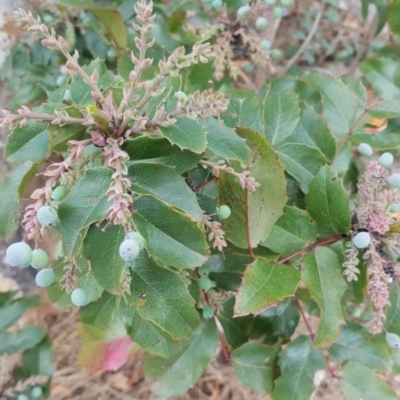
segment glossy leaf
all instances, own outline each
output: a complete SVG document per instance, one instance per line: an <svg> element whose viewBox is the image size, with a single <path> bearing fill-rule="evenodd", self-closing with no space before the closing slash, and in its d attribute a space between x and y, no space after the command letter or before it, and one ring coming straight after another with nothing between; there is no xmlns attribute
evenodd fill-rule
<svg viewBox="0 0 400 400"><path fill-rule="evenodd" d="M137 211L133 215L134 220L138 230L146 240L146 247L149 255L163 265L172 266L179 268L189 268L202 265L208 259L208 247L206 241L204 232L188 217L176 211L164 203L151 196L142 196L137 197L134 201L134 206Z"/></svg>
<svg viewBox="0 0 400 400"><path fill-rule="evenodd" d="M0 333L0 355L5 353L12 354L24 351L33 347L39 344L43 340L47 333L41 327L35 326L31 326L22 329L16 332L8 332Z"/></svg>
<svg viewBox="0 0 400 400"><path fill-rule="evenodd" d="M241 382L256 392L267 393L271 393L273 389L273 381L275 364L280 347L278 345L270 346L254 342L247 342L232 352L233 366L236 374Z"/></svg>
<svg viewBox="0 0 400 400"><path fill-rule="evenodd" d="M317 227L315 222L311 218L307 211L301 210L297 208L285 206L284 210L284 214L277 222L273 228L268 238L261 244L264 246L279 254L292 254L302 249L308 245L316 241L317 231Z"/></svg>
<svg viewBox="0 0 400 400"><path fill-rule="evenodd" d="M145 374L147 378L158 378L152 388L154 394L165 397L170 397L183 394L199 379L204 369L214 355L219 343L217 330L213 321L203 323L199 326L181 351L169 359L165 359L153 356L147 356L145 362Z"/></svg>
<svg viewBox="0 0 400 400"><path fill-rule="evenodd" d="M337 178L336 173L329 166L323 166L320 170L309 186L309 191L305 197L307 209L313 219L316 221L320 235L325 237L333 234L342 233L347 233L350 228L351 222L351 215L348 203L348 197L342 185L341 180Z"/></svg>
<svg viewBox="0 0 400 400"><path fill-rule="evenodd" d="M386 382L377 377L374 371L365 366L355 362L349 362L344 367L342 371L342 378L340 381L341 387L348 400L358 400L362 398L364 400L376 400L378 399L393 400L399 399L396 395L386 383Z"/></svg>
<svg viewBox="0 0 400 400"><path fill-rule="evenodd" d="M282 374L275 382L275 387L272 396L273 400L309 400L313 389L313 380L315 372L321 369L325 369L325 362L323 354L320 350L315 348L309 338L305 336L300 336L289 344L286 350L281 352L279 358L279 364L281 368Z"/></svg>
<svg viewBox="0 0 400 400"><path fill-rule="evenodd" d="M219 181L219 197L221 204L226 204L232 209L232 215L223 224L228 240L240 248L254 248L268 237L275 223L283 213L283 208L287 200L286 195L286 181L283 168L273 150L263 136L249 129L238 128L238 134L245 139L252 152L252 157L248 167L251 176L262 185L253 192L250 192L241 188L237 182L236 178L229 174L221 173Z"/></svg>
<svg viewBox="0 0 400 400"><path fill-rule="evenodd" d="M321 318L314 342L316 346L326 348L336 341L339 336L339 327L344 321L343 312L341 308L341 300L345 291L347 286L342 275L342 270L334 251L326 247L317 247L314 253L310 253L305 256L304 265L302 272L302 280L308 289L321 310Z"/></svg>
<svg viewBox="0 0 400 400"><path fill-rule="evenodd" d="M242 316L250 313L257 314L261 312L265 309L274 305L286 297L293 296L300 281L300 275L298 271L290 266L282 265L274 265L263 260L257 260L247 267L243 275L243 280L236 299L235 308L235 316Z"/></svg>

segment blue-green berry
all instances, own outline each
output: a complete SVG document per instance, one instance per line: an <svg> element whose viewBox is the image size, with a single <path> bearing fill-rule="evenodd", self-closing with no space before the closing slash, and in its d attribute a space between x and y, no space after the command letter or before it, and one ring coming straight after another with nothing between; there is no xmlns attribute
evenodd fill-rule
<svg viewBox="0 0 400 400"><path fill-rule="evenodd" d="M271 54L270 52L271 58L276 59L280 59L282 56L282 52L278 49L272 49Z"/></svg>
<svg viewBox="0 0 400 400"><path fill-rule="evenodd" d="M395 203L391 205L389 211L389 212L393 213L397 213L400 209L400 205L399 203Z"/></svg>
<svg viewBox="0 0 400 400"><path fill-rule="evenodd" d="M369 145L366 143L361 143L358 147L357 149L360 154L364 156L369 157L373 154L373 150L370 145Z"/></svg>
<svg viewBox="0 0 400 400"><path fill-rule="evenodd" d="M387 332L386 335L386 340L389 346L393 348L400 348L400 337L396 334Z"/></svg>
<svg viewBox="0 0 400 400"><path fill-rule="evenodd" d="M49 268L44 268L39 271L36 276L35 279L37 286L43 288L47 287L51 285L55 282L55 273L53 269Z"/></svg>
<svg viewBox="0 0 400 400"><path fill-rule="evenodd" d="M119 254L120 256L124 261L129 262L137 258L139 254L140 250L139 244L134 240L132 239L125 239L120 245L119 250Z"/></svg>
<svg viewBox="0 0 400 400"><path fill-rule="evenodd" d="M211 8L212 8L217 11L221 9L223 5L223 1L221 0L213 0L211 4Z"/></svg>
<svg viewBox="0 0 400 400"><path fill-rule="evenodd" d="M42 397L43 393L43 389L39 386L34 386L36 387L33 387L30 394L32 395L30 396L34 398L38 398Z"/></svg>
<svg viewBox="0 0 400 400"><path fill-rule="evenodd" d="M245 19L248 14L250 11L250 6L246 5L245 5L241 7L237 10L237 18L241 20Z"/></svg>
<svg viewBox="0 0 400 400"><path fill-rule="evenodd" d="M241 66L242 69L245 73L250 74L253 72L254 68L253 64L251 62L247 61L243 61L241 65Z"/></svg>
<svg viewBox="0 0 400 400"><path fill-rule="evenodd" d="M271 6L275 4L276 0L265 0L266 5L267 5Z"/></svg>
<svg viewBox="0 0 400 400"><path fill-rule="evenodd" d="M275 7L273 10L274 17L277 19L278 19L282 18L283 14L283 10L279 7Z"/></svg>
<svg viewBox="0 0 400 400"><path fill-rule="evenodd" d="M25 394L19 394L17 398L17 400L30 400L28 396Z"/></svg>
<svg viewBox="0 0 400 400"><path fill-rule="evenodd" d="M229 206L225 205L220 205L217 210L217 214L220 220L221 219L225 219L229 218L231 214L231 210Z"/></svg>
<svg viewBox="0 0 400 400"><path fill-rule="evenodd" d="M145 245L145 240L142 235L139 232L133 231L130 232L129 231L126 238L134 240L139 246L140 250L144 250L143 249Z"/></svg>
<svg viewBox="0 0 400 400"><path fill-rule="evenodd" d="M198 268L198 274L201 276L207 276L210 272L210 268L207 266L202 266Z"/></svg>
<svg viewBox="0 0 400 400"><path fill-rule="evenodd" d="M263 31L267 29L268 23L267 19L263 17L258 17L255 23L255 26L258 31Z"/></svg>
<svg viewBox="0 0 400 400"><path fill-rule="evenodd" d="M58 216L57 212L55 208L51 206L43 206L38 209L37 214L37 218L41 225L45 227L52 226L56 224L58 220Z"/></svg>
<svg viewBox="0 0 400 400"><path fill-rule="evenodd" d="M26 268L31 264L33 256L33 252L31 248L27 243L23 242L12 243L7 249L6 252L6 262L12 266L22 268Z"/></svg>
<svg viewBox="0 0 400 400"><path fill-rule="evenodd" d="M263 50L268 51L271 49L271 42L268 40L262 40L261 42L261 46Z"/></svg>
<svg viewBox="0 0 400 400"><path fill-rule="evenodd" d="M74 305L78 307L80 307L85 306L88 302L88 295L85 290L84 290L80 288L77 288L73 290L71 294L71 300Z"/></svg>
<svg viewBox="0 0 400 400"><path fill-rule="evenodd" d="M63 200L67 194L68 190L67 186L61 185L57 187L52 191L51 198L52 200L58 202Z"/></svg>
<svg viewBox="0 0 400 400"><path fill-rule="evenodd" d="M211 319L214 315L214 310L212 306L205 306L202 311L202 315L204 319Z"/></svg>
<svg viewBox="0 0 400 400"><path fill-rule="evenodd" d="M32 255L32 259L31 266L36 269L40 269L44 268L48 265L49 261L49 257L47 253L42 249L41 248L37 248L33 250Z"/></svg>
<svg viewBox="0 0 400 400"><path fill-rule="evenodd" d="M197 279L197 283L200 288L205 291L207 291L211 289L213 285L211 280L206 276Z"/></svg>
<svg viewBox="0 0 400 400"><path fill-rule="evenodd" d="M387 181L389 185L395 188L400 188L400 175L399 173L395 173L391 175L390 175Z"/></svg>
<svg viewBox="0 0 400 400"><path fill-rule="evenodd" d="M379 162L383 167L388 168L393 164L394 160L394 158L392 154L388 152L384 152L379 158Z"/></svg>
<svg viewBox="0 0 400 400"><path fill-rule="evenodd" d="M370 244L371 240L371 237L369 233L367 232L360 232L356 234L352 240L353 243L356 248L361 249L367 248Z"/></svg>

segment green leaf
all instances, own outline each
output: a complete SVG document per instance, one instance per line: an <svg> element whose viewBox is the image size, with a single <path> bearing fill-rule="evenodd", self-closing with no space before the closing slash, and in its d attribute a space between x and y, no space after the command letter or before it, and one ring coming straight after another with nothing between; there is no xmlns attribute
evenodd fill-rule
<svg viewBox="0 0 400 400"><path fill-rule="evenodd" d="M268 141L274 146L288 137L294 130L299 120L299 115L300 111L298 98L296 94L292 92L288 92L278 93L270 90L264 100L264 106L262 112L262 119L265 126L264 134Z"/></svg>
<svg viewBox="0 0 400 400"><path fill-rule="evenodd" d="M363 112L366 109L367 105L367 97L366 90L361 80L352 75L346 75L341 77L341 81L347 86L348 86L355 96L357 97L358 103L357 105L359 112Z"/></svg>
<svg viewBox="0 0 400 400"><path fill-rule="evenodd" d="M87 127L83 126L79 124L70 124L72 125L61 126L51 125L47 128L51 135L50 144L52 151L62 152L67 150L67 145L68 141L73 140L80 140L84 138Z"/></svg>
<svg viewBox="0 0 400 400"><path fill-rule="evenodd" d="M399 35L400 33L400 1L398 0L394 0L390 6L389 11L389 16L388 21L391 29L393 33Z"/></svg>
<svg viewBox="0 0 400 400"><path fill-rule="evenodd" d="M250 313L257 314L263 311L263 310L276 304L284 298L293 296L300 281L300 273L292 267L284 265L274 265L263 260L257 260L247 267L243 275L243 281L236 298L235 309L235 316L242 316Z"/></svg>
<svg viewBox="0 0 400 400"><path fill-rule="evenodd" d="M335 252L327 247L317 247L314 253L310 253L305 256L304 263L304 267L302 271L302 281L303 281L321 310L321 317L320 321L314 342L316 346L326 348L336 341L339 336L339 327L344 321L343 312L341 308L341 300L347 287L344 279L342 275L342 271Z"/></svg>
<svg viewBox="0 0 400 400"><path fill-rule="evenodd" d="M344 83L339 80L337 80L326 74L318 73L312 73L302 78L302 80L318 89L321 94L323 105L323 115L331 130L336 135L341 136L346 134L350 131L355 120L357 105L356 98L350 89Z"/></svg>
<svg viewBox="0 0 400 400"><path fill-rule="evenodd" d="M270 346L254 342L248 342L243 345L232 352L233 366L235 372L242 383L256 392L267 393L271 393L273 389L273 381L275 364L280 347L278 345L274 346Z"/></svg>
<svg viewBox="0 0 400 400"><path fill-rule="evenodd" d="M379 58L381 59L368 59L360 63L360 69L378 96L385 100L394 99L400 99L400 75L399 62L389 59Z"/></svg>
<svg viewBox="0 0 400 400"><path fill-rule="evenodd" d="M358 144L363 143L367 143L372 147L378 150L384 150L393 149L397 148L400 144L400 135L395 130L390 128L390 120L389 125L387 129L381 133L377 134L360 133L356 133L351 136L352 141ZM397 126L395 124L394 128Z"/></svg>
<svg viewBox="0 0 400 400"><path fill-rule="evenodd" d="M183 211L195 221L198 222L202 219L203 213L197 201L195 194L186 183L184 178L179 175L173 168L157 163L136 163L129 166L128 178L132 181L132 190L138 194L149 194Z"/></svg>
<svg viewBox="0 0 400 400"><path fill-rule="evenodd" d="M14 300L12 304L9 305L5 308L0 309L0 332L5 330L15 324L19 319L29 308L37 306L40 304L40 298L37 296L26 296L18 299Z"/></svg>
<svg viewBox="0 0 400 400"><path fill-rule="evenodd" d="M137 211L133 214L133 218L138 230L146 240L146 245L149 255L162 265L180 268L191 268L202 265L208 259L208 248L204 232L189 218L161 201L151 196L141 195L134 200L134 206Z"/></svg>
<svg viewBox="0 0 400 400"><path fill-rule="evenodd" d="M251 160L248 167L251 176L262 185L253 192L241 189L234 176L226 173L221 173L219 181L219 195L220 203L228 205L232 211L230 218L224 221L223 227L229 241L239 248L253 248L268 237L274 225L283 212L283 208L287 200L286 193L286 181L283 168L273 150L265 138L258 133L246 128L238 128L238 134L245 139L252 152Z"/></svg>
<svg viewBox="0 0 400 400"><path fill-rule="evenodd" d="M145 374L147 378L158 378L152 389L154 394L164 397L171 397L177 395L184 394L191 386L195 384L200 377L204 369L214 355L219 343L217 330L213 321L209 321L200 325L191 337L182 350L171 358L167 360L159 357L151 356L146 357L145 364Z"/></svg>
<svg viewBox="0 0 400 400"><path fill-rule="evenodd" d="M88 8L87 10L89 11L101 22L115 49L120 50L125 50L127 46L127 31L125 23L123 18L119 11L115 9L109 8Z"/></svg>
<svg viewBox="0 0 400 400"><path fill-rule="evenodd" d="M158 127L162 135L169 140L170 143L178 146L182 150L186 149L199 154L205 151L207 142L206 137L206 133L204 129L197 121L187 118L179 118L174 125L166 127Z"/></svg>
<svg viewBox="0 0 400 400"><path fill-rule="evenodd" d="M390 295L389 297L390 305L388 308L386 313L385 328L388 332L394 333L400 336L400 282L398 281L394 284L390 285Z"/></svg>
<svg viewBox="0 0 400 400"><path fill-rule="evenodd" d="M324 166L320 170L311 183L309 187L309 191L305 197L307 209L312 218L317 222L318 228L320 235L326 237L333 234L342 233L347 233L351 225L351 214L348 202L348 197L342 185L341 180L337 178L336 174L332 168L328 166Z"/></svg>
<svg viewBox="0 0 400 400"><path fill-rule="evenodd" d="M273 400L309 400L313 389L313 380L315 372L320 369L325 369L325 361L321 350L315 348L310 340L307 336L300 336L289 344L286 350L280 353L279 364L281 368L282 374L275 382L275 387L272 396Z"/></svg>
<svg viewBox="0 0 400 400"><path fill-rule="evenodd" d="M26 161L25 163L15 168L7 175L5 177L0 187L0 237L7 238L18 228L19 224L15 221L16 217L15 213L19 207L19 198L23 191L24 181L26 180L26 176L33 172L33 163L30 161Z"/></svg>
<svg viewBox="0 0 400 400"><path fill-rule="evenodd" d="M342 330L339 339L329 348L329 352L341 365L349 361L354 361L370 368L385 372L389 367L389 356L387 343L382 335L379 337L371 335L362 327L347 321L347 325Z"/></svg>
<svg viewBox="0 0 400 400"><path fill-rule="evenodd" d="M368 109L368 113L374 117L377 118L385 119L389 119L393 118L400 117L400 100L388 100L377 103Z"/></svg>
<svg viewBox="0 0 400 400"><path fill-rule="evenodd" d="M23 369L26 374L30 376L35 375L46 375L50 377L54 374L54 369L52 348L50 339L46 336L38 345L24 352L22 362Z"/></svg>
<svg viewBox="0 0 400 400"><path fill-rule="evenodd" d="M144 319L149 321L163 331L167 332L174 340L185 339L189 337L200 322L198 314L195 308L195 302L188 292L184 279L177 273L173 272L161 267L143 253L135 261L135 267L131 273L132 278L130 304L139 314Z"/></svg>
<svg viewBox="0 0 400 400"><path fill-rule="evenodd" d="M171 145L167 139L159 138L152 138L145 136L140 136L134 139L129 139L125 141L122 148L127 152L131 160L128 164L140 162L161 163L173 167L178 174L181 174L191 169L195 168L203 156L186 150L182 150L177 146Z"/></svg>
<svg viewBox="0 0 400 400"><path fill-rule="evenodd" d="M35 163L42 161L48 154L49 148L49 142L50 136L46 129L49 124L33 121L28 121L24 126L15 128L10 136L9 135L8 141L5 147L5 156L8 160L10 162L14 164L21 164L27 161Z"/></svg>
<svg viewBox="0 0 400 400"><path fill-rule="evenodd" d="M216 155L221 157L228 161L233 160L241 161L243 165L247 164L250 158L250 150L246 144L245 140L237 135L234 129L228 127L214 118L207 118L202 124L206 132L207 138L207 148Z"/></svg>
<svg viewBox="0 0 400 400"><path fill-rule="evenodd" d="M84 324L90 325L94 325L98 328L107 328L114 322L119 319L119 315L118 308L122 300L114 295L104 292L101 298L96 301L91 303L80 309L79 313L80 317L80 321Z"/></svg>
<svg viewBox="0 0 400 400"><path fill-rule="evenodd" d="M125 232L121 226L111 226L104 231L95 225L92 225L90 228L84 241L84 257L90 260L91 272L101 286L110 293L117 294L122 294L121 281L122 272L126 264L119 255L119 246L125 238Z"/></svg>
<svg viewBox="0 0 400 400"><path fill-rule="evenodd" d="M396 395L388 385L382 380L377 377L374 371L356 362L348 362L342 370L342 378L340 381L341 387L345 395L348 400L375 400L379 399L390 400L395 400L399 398Z"/></svg>
<svg viewBox="0 0 400 400"><path fill-rule="evenodd" d="M35 326L31 326L22 329L16 332L10 332L0 333L0 354L12 354L24 351L33 347L39 344L43 340L47 333L41 327Z"/></svg>
<svg viewBox="0 0 400 400"><path fill-rule="evenodd" d="M277 222L273 228L267 240L262 243L262 245L270 249L276 253L283 254L292 254L302 249L308 245L316 241L317 233L317 227L315 223L307 212L294 207L285 206L284 210L284 214Z"/></svg>
<svg viewBox="0 0 400 400"><path fill-rule="evenodd" d="M110 185L112 171L103 167L89 169L82 178L78 180L67 196L60 204L58 208L58 214L60 222L59 230L61 234L64 252L68 257L78 253L80 249L88 227L92 224L99 221L105 217L107 209L110 205L106 197L106 193Z"/></svg>

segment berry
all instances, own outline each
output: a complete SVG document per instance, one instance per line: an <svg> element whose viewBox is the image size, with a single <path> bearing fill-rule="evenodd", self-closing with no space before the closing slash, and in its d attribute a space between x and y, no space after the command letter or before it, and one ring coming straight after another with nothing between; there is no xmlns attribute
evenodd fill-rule
<svg viewBox="0 0 400 400"><path fill-rule="evenodd" d="M127 237L125 238L134 240L139 246L140 250L143 250L145 244L145 240L141 234L135 231L130 231L132 232L128 232Z"/></svg>
<svg viewBox="0 0 400 400"><path fill-rule="evenodd" d="M241 65L242 70L246 73L249 74L253 72L254 68L253 64L252 64L248 61L243 61Z"/></svg>
<svg viewBox="0 0 400 400"><path fill-rule="evenodd" d="M396 334L387 332L386 335L386 340L389 346L395 348L400 348L400 337Z"/></svg>
<svg viewBox="0 0 400 400"><path fill-rule="evenodd" d="M280 50L278 49L273 49L270 54L273 59L278 59L282 57L282 54Z"/></svg>
<svg viewBox="0 0 400 400"><path fill-rule="evenodd" d="M395 203L391 205L389 211L391 213L397 213L400 209L400 204L396 203Z"/></svg>
<svg viewBox="0 0 400 400"><path fill-rule="evenodd" d="M292 0L280 0L282 6L286 7L290 7L292 4Z"/></svg>
<svg viewBox="0 0 400 400"><path fill-rule="evenodd" d="M17 398L17 400L29 400L29 397L27 395L23 394L19 394Z"/></svg>
<svg viewBox="0 0 400 400"><path fill-rule="evenodd" d="M393 155L391 153L385 152L379 158L379 162L382 166L386 168L390 167L393 163L394 159Z"/></svg>
<svg viewBox="0 0 400 400"><path fill-rule="evenodd" d="M218 207L217 212L219 219L228 219L231 214L231 209L226 205L220 205L222 206Z"/></svg>
<svg viewBox="0 0 400 400"><path fill-rule="evenodd" d="M390 175L387 181L389 185L395 188L400 188L400 174L396 173L391 175Z"/></svg>
<svg viewBox="0 0 400 400"><path fill-rule="evenodd" d="M71 300L74 305L78 307L80 307L85 306L88 302L88 294L84 290L80 288L77 288L73 290L71 294Z"/></svg>
<svg viewBox="0 0 400 400"><path fill-rule="evenodd" d="M49 268L44 268L39 271L35 279L37 286L43 288L47 287L51 285L55 282L55 273L53 269Z"/></svg>
<svg viewBox="0 0 400 400"><path fill-rule="evenodd" d="M361 143L358 147L358 152L362 155L368 157L370 157L372 155L373 151L371 147L366 143Z"/></svg>
<svg viewBox="0 0 400 400"><path fill-rule="evenodd" d="M57 212L55 208L51 206L43 206L38 209L37 214L37 218L42 226L49 227L47 226L52 226L56 224L58 220L58 217Z"/></svg>
<svg viewBox="0 0 400 400"><path fill-rule="evenodd" d="M255 23L255 26L258 31L263 31L267 29L268 23L267 19L263 17L258 17Z"/></svg>
<svg viewBox="0 0 400 400"><path fill-rule="evenodd" d="M51 198L52 200L58 202L64 199L68 191L67 187L62 185L57 187L52 191Z"/></svg>
<svg viewBox="0 0 400 400"><path fill-rule="evenodd" d="M269 51L271 48L271 42L268 40L263 40L261 43L261 48L262 46L263 50Z"/></svg>
<svg viewBox="0 0 400 400"><path fill-rule="evenodd" d="M59 76L58 76L56 80L56 85L59 86L63 85L67 80L67 77L63 75Z"/></svg>
<svg viewBox="0 0 400 400"><path fill-rule="evenodd" d="M175 91L174 97L178 99L177 100L184 104L188 101L188 96L182 91L177 91L176 93Z"/></svg>
<svg viewBox="0 0 400 400"><path fill-rule="evenodd" d="M363 249L369 246L371 239L371 237L369 233L367 232L358 232L352 240L353 243L355 247L356 247L359 249Z"/></svg>
<svg viewBox="0 0 400 400"><path fill-rule="evenodd" d="M66 89L64 93L63 100L63 101L67 102L71 101L71 94L69 89Z"/></svg>
<svg viewBox="0 0 400 400"><path fill-rule="evenodd" d="M273 10L274 17L277 19L281 19L283 15L283 10L279 7L275 7Z"/></svg>
<svg viewBox="0 0 400 400"><path fill-rule="evenodd" d="M209 274L210 270L211 269L207 266L201 266L203 267L199 267L198 270L199 275L203 276L207 276Z"/></svg>
<svg viewBox="0 0 400 400"><path fill-rule="evenodd" d="M222 8L223 4L222 0L213 0L211 4L211 8L215 9L216 10L220 10Z"/></svg>
<svg viewBox="0 0 400 400"><path fill-rule="evenodd" d="M198 279L197 278L197 283L199 287L203 290L207 291L211 289L213 285L211 280L208 277L204 276L206 277L202 277Z"/></svg>
<svg viewBox="0 0 400 400"><path fill-rule="evenodd" d="M32 388L31 393L30 393L33 398L38 398L42 397L43 393L43 391L41 387L40 386L36 386Z"/></svg>
<svg viewBox="0 0 400 400"><path fill-rule="evenodd" d="M124 261L129 262L137 258L138 254L139 256L140 249L139 245L135 240L131 239L126 239L120 244L119 251L120 256Z"/></svg>
<svg viewBox="0 0 400 400"><path fill-rule="evenodd" d="M265 3L270 6L275 4L275 0L265 0Z"/></svg>
<svg viewBox="0 0 400 400"><path fill-rule="evenodd" d="M32 260L33 256L33 252L31 248L27 243L23 242L18 242L11 245L7 248L6 255L6 262L14 267L25 268L31 265Z"/></svg>
<svg viewBox="0 0 400 400"><path fill-rule="evenodd" d="M240 7L237 12L237 18L242 20L245 19L248 14L250 10L250 6L246 5Z"/></svg>
<svg viewBox="0 0 400 400"><path fill-rule="evenodd" d="M49 261L49 257L46 252L42 249L41 248L37 248L33 250L33 255L32 259L31 266L36 269L40 269L44 268L48 265Z"/></svg>
<svg viewBox="0 0 400 400"><path fill-rule="evenodd" d="M214 310L212 306L205 306L202 311L202 315L204 319L210 319L212 318L214 314Z"/></svg>

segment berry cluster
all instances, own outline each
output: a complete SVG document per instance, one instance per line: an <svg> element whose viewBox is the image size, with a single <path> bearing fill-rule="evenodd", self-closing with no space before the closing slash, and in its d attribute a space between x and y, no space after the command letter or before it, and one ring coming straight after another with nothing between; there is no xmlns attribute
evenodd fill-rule
<svg viewBox="0 0 400 400"><path fill-rule="evenodd" d="M39 386L34 386L30 391L29 396L26 394L22 393L18 395L17 400L35 400L42 399L43 397L43 389Z"/></svg>

